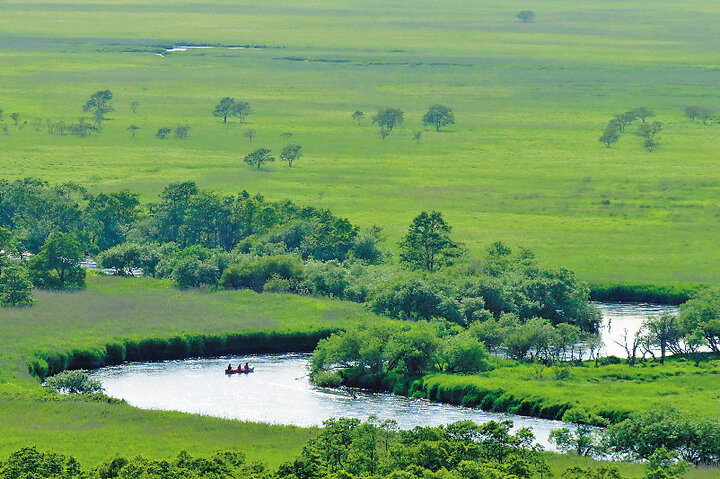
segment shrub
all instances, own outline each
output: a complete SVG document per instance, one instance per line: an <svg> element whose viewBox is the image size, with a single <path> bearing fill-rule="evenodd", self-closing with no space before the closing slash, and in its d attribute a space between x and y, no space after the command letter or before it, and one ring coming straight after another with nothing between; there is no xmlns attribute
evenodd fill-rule
<svg viewBox="0 0 720 479"><path fill-rule="evenodd" d="M48 387L59 393L77 394L90 393L102 393L103 389L99 381L89 378L87 374L80 370L75 370L71 371L63 371L46 379L45 384Z"/></svg>
<svg viewBox="0 0 720 479"><path fill-rule="evenodd" d="M263 291L266 283L272 279L275 285L279 285L278 280L285 280L289 282L284 286L289 286L290 282L299 280L303 273L303 264L299 256L288 254L249 259L237 264L230 265L224 272L220 280L220 285L227 289L235 289L248 288L259 292Z"/></svg>

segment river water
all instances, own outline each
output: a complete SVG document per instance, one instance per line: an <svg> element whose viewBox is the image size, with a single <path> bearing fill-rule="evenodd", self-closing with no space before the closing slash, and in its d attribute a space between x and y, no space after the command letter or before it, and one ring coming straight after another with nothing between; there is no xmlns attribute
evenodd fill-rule
<svg viewBox="0 0 720 479"><path fill-rule="evenodd" d="M552 450L547 438L551 430L567 426L561 422L485 411L385 394L358 391L317 388L309 382L307 365L309 354L281 354L192 359L160 362L130 363L93 372L92 376L100 381L109 396L125 399L131 405L146 409L174 410L239 420L301 426L316 426L331 417L350 417L366 420L372 413L381 419L395 419L400 428L408 429L418 425L433 426L463 420L470 420L481 423L491 420L513 419L515 427L531 427L538 443ZM602 335L606 343L605 354L616 354L622 357L624 350L613 341L621 338L625 329L632 335L644 320L669 308L655 305L598 303L604 317ZM235 367L246 362L255 367L254 373L225 376L224 370L230 362Z"/></svg>

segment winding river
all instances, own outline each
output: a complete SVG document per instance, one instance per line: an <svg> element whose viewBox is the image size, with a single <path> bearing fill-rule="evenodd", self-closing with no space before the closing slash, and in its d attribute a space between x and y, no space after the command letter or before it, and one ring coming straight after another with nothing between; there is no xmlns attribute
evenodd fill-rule
<svg viewBox="0 0 720 479"><path fill-rule="evenodd" d="M566 425L557 421L502 414L385 394L318 388L310 384L307 369L308 354L280 354L196 359L141 363L128 363L95 371L91 375L100 381L109 396L125 399L131 405L146 409L174 410L239 420L303 426L317 426L330 417L351 417L364 420L373 414L381 419L395 419L400 428L408 429L418 425L439 425L467 419L480 423L492 420L512 419L516 427L531 427L538 443L552 450L548 441L549 431ZM658 314L669 308L656 305L599 303L598 307L603 311L604 323L602 334L605 342L605 354L623 355L624 351L613 341L621 339L625 328L632 335L646 317ZM229 362L235 367L247 361L256 368L254 373L226 376L223 371Z"/></svg>

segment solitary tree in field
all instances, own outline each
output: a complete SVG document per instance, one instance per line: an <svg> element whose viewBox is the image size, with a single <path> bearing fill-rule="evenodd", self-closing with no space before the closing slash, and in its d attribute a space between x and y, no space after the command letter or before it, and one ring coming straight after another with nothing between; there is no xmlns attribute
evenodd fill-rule
<svg viewBox="0 0 720 479"><path fill-rule="evenodd" d="M261 148L250 153L244 157L243 162L249 165L257 166L258 171L264 163L272 162L276 160L271 154L270 150L266 148Z"/></svg>
<svg viewBox="0 0 720 479"><path fill-rule="evenodd" d="M413 138L416 142L418 145L422 137L422 131L415 131L413 134Z"/></svg>
<svg viewBox="0 0 720 479"><path fill-rule="evenodd" d="M223 118L223 123L227 123L228 116L232 116L235 106L235 100L230 97L225 97L216 105L213 112L213 116Z"/></svg>
<svg viewBox="0 0 720 479"><path fill-rule="evenodd" d="M692 121L694 121L698 116L702 109L701 107L697 106L687 106L684 111L686 116L687 117Z"/></svg>
<svg viewBox="0 0 720 479"><path fill-rule="evenodd" d="M533 21L535 17L535 13L532 11L528 10L524 10L519 12L516 16L516 18L520 19L523 23L528 23Z"/></svg>
<svg viewBox="0 0 720 479"><path fill-rule="evenodd" d="M20 114L16 112L10 114L10 118L14 121L14 125L17 127L20 116Z"/></svg>
<svg viewBox="0 0 720 479"><path fill-rule="evenodd" d="M248 129L244 134L244 136L248 138L251 143L253 139L256 135L256 131L253 129Z"/></svg>
<svg viewBox="0 0 720 479"><path fill-rule="evenodd" d="M252 109L248 101L237 101L234 108L233 112L233 116L237 117L240 123L245 123L246 117L252 113Z"/></svg>
<svg viewBox="0 0 720 479"><path fill-rule="evenodd" d="M460 245L451 240L449 235L453 228L445 222L440 212L432 211L431 213L423 212L413 220L404 239L400 243L401 252L400 257L401 262L406 264L413 268L431 272L443 266L451 265L462 253L462 249Z"/></svg>
<svg viewBox="0 0 720 479"><path fill-rule="evenodd" d="M180 139L188 138L187 137L191 128L189 125L180 125L175 128L174 132L176 137Z"/></svg>
<svg viewBox="0 0 720 479"><path fill-rule="evenodd" d="M130 103L130 105L131 109L134 114L137 113L137 109L139 106L139 101L135 100Z"/></svg>
<svg viewBox="0 0 720 479"><path fill-rule="evenodd" d="M297 144L291 144L283 148L280 155L281 160L287 162L289 167L293 167L293 162L301 158L302 156L302 147Z"/></svg>
<svg viewBox="0 0 720 479"><path fill-rule="evenodd" d="M357 121L358 125L360 125L361 121L364 117L364 113L361 111L356 111L352 114L352 118Z"/></svg>
<svg viewBox="0 0 720 479"><path fill-rule="evenodd" d="M598 140L608 148L613 144L619 141L620 137L620 132L618 128L614 124L609 124L606 128L603 134Z"/></svg>
<svg viewBox="0 0 720 479"><path fill-rule="evenodd" d="M130 131L133 139L135 138L136 131L140 129L141 128L133 124L126 129L126 130Z"/></svg>
<svg viewBox="0 0 720 479"><path fill-rule="evenodd" d="M382 130L392 131L394 127L401 124L404 120L404 113L399 109L387 107L379 110L377 114L373 118L373 123L377 123Z"/></svg>
<svg viewBox="0 0 720 479"><path fill-rule="evenodd" d="M83 112L91 113L98 124L105 120L105 115L115 110L110 104L114 94L109 90L105 90L103 91L99 91L93 94L83 107Z"/></svg>
<svg viewBox="0 0 720 479"><path fill-rule="evenodd" d="M288 131L281 133L281 136L285 138L289 138L293 136L293 133Z"/></svg>
<svg viewBox="0 0 720 479"><path fill-rule="evenodd" d="M649 117L654 117L655 115L654 111L652 109L642 106L644 107L639 107L632 110L632 112L636 118L637 118L641 119L644 124L646 120Z"/></svg>
<svg viewBox="0 0 720 479"><path fill-rule="evenodd" d="M172 129L168 127L163 127L157 130L156 137L157 137L161 139L165 139L172 131Z"/></svg>
<svg viewBox="0 0 720 479"><path fill-rule="evenodd" d="M427 125L431 125L435 127L436 131L440 132L440 128L449 124L455 124L455 118L452 109L444 105L436 104L431 106L426 114L422 117L422 122Z"/></svg>

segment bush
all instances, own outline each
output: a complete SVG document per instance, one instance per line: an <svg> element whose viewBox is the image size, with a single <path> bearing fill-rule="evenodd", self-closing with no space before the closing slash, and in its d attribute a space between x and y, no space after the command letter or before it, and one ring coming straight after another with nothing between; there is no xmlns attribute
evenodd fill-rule
<svg viewBox="0 0 720 479"><path fill-rule="evenodd" d="M32 284L30 280L26 269L17 265L3 267L0 276L0 305L12 307L25 306L30 306L33 304L32 291Z"/></svg>
<svg viewBox="0 0 720 479"><path fill-rule="evenodd" d="M72 371L63 371L46 379L45 384L48 387L59 393L76 394L91 393L89 394L102 393L103 389L99 381L89 378L87 374L80 370L74 370Z"/></svg>
<svg viewBox="0 0 720 479"><path fill-rule="evenodd" d="M284 286L289 286L293 282L301 280L303 272L303 263L299 256L288 254L249 259L237 264L230 265L224 272L220 280L220 285L227 289L239 289L243 288L252 289L258 292L263 292L266 283L272 279L275 286L280 285L279 280L289 281Z"/></svg>

